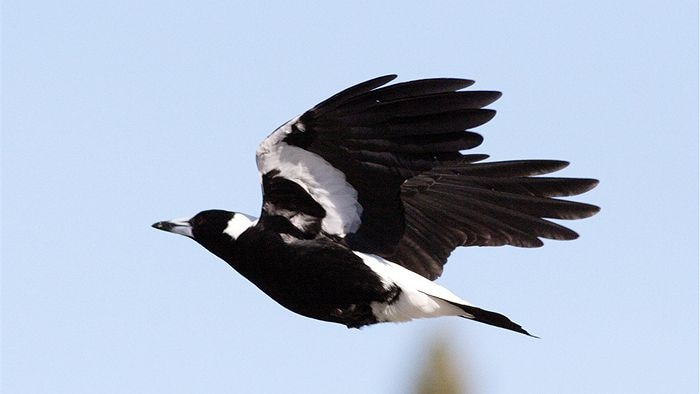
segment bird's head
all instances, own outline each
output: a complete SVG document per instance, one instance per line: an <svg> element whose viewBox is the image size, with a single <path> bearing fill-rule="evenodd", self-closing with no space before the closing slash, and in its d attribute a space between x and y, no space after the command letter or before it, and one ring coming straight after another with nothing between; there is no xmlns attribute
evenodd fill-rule
<svg viewBox="0 0 700 394"><path fill-rule="evenodd" d="M184 218L158 222L152 225L153 228L186 236L196 241L206 248L215 253L217 248L226 246L237 239L245 230L253 225L255 219L245 214L221 210L207 210L201 212L190 218Z"/></svg>

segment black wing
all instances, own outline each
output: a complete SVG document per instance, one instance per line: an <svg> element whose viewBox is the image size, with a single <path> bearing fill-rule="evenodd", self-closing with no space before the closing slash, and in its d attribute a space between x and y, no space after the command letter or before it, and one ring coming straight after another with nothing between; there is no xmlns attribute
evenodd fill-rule
<svg viewBox="0 0 700 394"><path fill-rule="evenodd" d="M438 277L451 251L458 246L490 246L511 245L521 247L540 247L543 243L539 238L570 240L579 237L574 231L542 218L567 219L579 219L591 216L600 211L597 206L553 198L581 194L595 187L599 181L592 179L541 177L535 176L553 172L566 167L568 162L549 160L528 160L482 163L473 163L468 156L460 160L440 165L407 181L401 188L401 198L405 208L406 226L397 251L387 258L431 279Z"/></svg>
<svg viewBox="0 0 700 394"><path fill-rule="evenodd" d="M555 196L578 194L595 186L595 180L560 178L534 178L530 176L558 170L564 163L552 161L525 161L477 164L486 155L463 155L460 151L478 146L483 141L480 135L467 130L487 122L495 115L495 111L483 108L499 98L501 93L490 91L459 91L474 82L469 80L445 78L418 80L381 87L396 77L391 75L373 79L344 90L280 127L261 143L256 158L263 180L264 203L262 215L283 215L307 238L326 236L336 239L359 251L378 254L430 278L438 277L450 252L459 245L495 245L536 246L542 242L537 238L572 239L576 233L541 218L578 218L592 215L598 210L594 206L549 198Z"/></svg>

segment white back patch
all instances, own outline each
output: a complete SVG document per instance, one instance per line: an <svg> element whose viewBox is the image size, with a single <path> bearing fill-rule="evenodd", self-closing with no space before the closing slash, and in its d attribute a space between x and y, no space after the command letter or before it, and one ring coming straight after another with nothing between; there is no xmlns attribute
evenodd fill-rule
<svg viewBox="0 0 700 394"><path fill-rule="evenodd" d="M357 192L346 180L344 173L334 167L320 156L316 154L283 142L284 138L291 133L293 124L297 122L297 127L303 132L304 126L297 117L280 127L261 143L256 152L257 165L261 175L277 169L280 176L297 183L318 203L325 209L326 215L322 222L322 230L328 233L342 236L354 232L360 227L362 208L357 199Z"/></svg>
<svg viewBox="0 0 700 394"><path fill-rule="evenodd" d="M246 215L239 213L234 213L233 218L229 220L227 226L223 231L234 239L234 240L238 238L244 231L252 226L254 226L257 221L250 217Z"/></svg>
<svg viewBox="0 0 700 394"><path fill-rule="evenodd" d="M447 289L395 263L374 255L353 251L353 253L360 257L366 265L379 276L387 289L394 285L398 286L401 290L398 300L390 304L375 302L371 304L374 315L381 321L400 322L420 318L443 316L458 316L465 315L464 310L450 303L471 305Z"/></svg>

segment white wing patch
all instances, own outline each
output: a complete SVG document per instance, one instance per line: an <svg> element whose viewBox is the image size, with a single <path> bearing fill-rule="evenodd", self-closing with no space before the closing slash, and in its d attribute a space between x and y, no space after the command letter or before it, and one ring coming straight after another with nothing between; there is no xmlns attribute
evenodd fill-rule
<svg viewBox="0 0 700 394"><path fill-rule="evenodd" d="M401 290L398 300L390 304L375 302L371 304L374 315L379 321L402 322L418 318L445 316L456 316L473 317L457 306L450 302L466 305L472 305L447 289L399 265L374 255L353 251L368 266L379 276L387 289L397 285Z"/></svg>
<svg viewBox="0 0 700 394"><path fill-rule="evenodd" d="M256 152L256 160L261 176L273 170L279 170L279 175L298 184L318 203L326 210L326 216L322 221L322 230L330 234L342 236L354 232L360 227L362 208L357 199L357 191L347 182L344 174L318 155L295 146L283 142L284 138L292 132L292 125L296 123L296 127L303 132L303 126L298 117L286 123L275 131L261 143Z"/></svg>

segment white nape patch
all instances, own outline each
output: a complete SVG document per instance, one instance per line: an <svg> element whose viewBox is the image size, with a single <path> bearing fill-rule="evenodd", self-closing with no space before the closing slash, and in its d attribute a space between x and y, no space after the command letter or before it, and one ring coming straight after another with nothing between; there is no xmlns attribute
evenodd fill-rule
<svg viewBox="0 0 700 394"><path fill-rule="evenodd" d="M257 223L256 219L247 215L239 213L234 213L234 217L228 221L227 226L223 231L230 236L235 240L247 229L253 226Z"/></svg>
<svg viewBox="0 0 700 394"><path fill-rule="evenodd" d="M292 132L292 125L296 123L296 127L303 132L304 126L297 117L277 129L261 143L256 152L256 162L261 175L273 170L279 170L279 175L298 184L317 202L326 210L326 216L322 221L322 230L330 234L341 236L354 232L359 228L361 221L360 217L363 209L357 199L357 192L346 180L345 174L334 167L319 155L288 144L282 141Z"/></svg>
<svg viewBox="0 0 700 394"><path fill-rule="evenodd" d="M390 289L394 285L400 288L401 292L397 300L390 304L375 302L371 304L372 311L379 321L392 322L403 322L418 318L423 318L443 316L459 316L472 317L463 310L449 302L467 305L472 305L447 289L395 263L389 261L379 256L353 251L358 257L362 258L363 262L379 275L386 288Z"/></svg>

